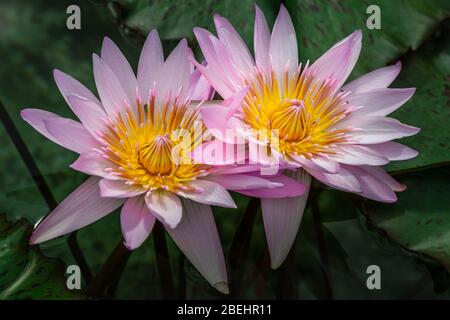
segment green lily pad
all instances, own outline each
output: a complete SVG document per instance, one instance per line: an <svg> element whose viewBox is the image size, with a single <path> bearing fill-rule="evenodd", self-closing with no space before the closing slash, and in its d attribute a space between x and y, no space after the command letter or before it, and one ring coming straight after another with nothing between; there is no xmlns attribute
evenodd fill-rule
<svg viewBox="0 0 450 320"><path fill-rule="evenodd" d="M450 200L448 196L450 192L450 166L425 170L418 172L399 175L397 179L408 186L407 190L399 195L399 201L395 204L385 204L370 202L365 206L365 212L370 222L380 230L391 240L407 250L422 256L430 257L438 261L450 271Z"/></svg>
<svg viewBox="0 0 450 320"><path fill-rule="evenodd" d="M56 259L44 257L36 247L29 247L28 240L33 227L23 220L19 220L13 224L7 221L4 214L0 214L0 299L78 299L83 298L81 292L76 290L72 291L66 287L65 269L63 263Z"/></svg>
<svg viewBox="0 0 450 320"><path fill-rule="evenodd" d="M135 0L121 0L117 1L110 1L108 6L113 16L121 27L127 37L143 40L150 30L157 28L162 41L177 41L183 38L187 39L192 47L196 47L195 39L192 29L195 27L203 27L212 31L214 29L213 14L217 13L226 17L239 31L248 43L253 39L254 0L246 0L240 1L237 5L236 1L230 0L214 1L216 0L192 0L177 2L167 0L157 1ZM281 1L259 0L256 2L264 11L269 21L274 21L275 16Z"/></svg>

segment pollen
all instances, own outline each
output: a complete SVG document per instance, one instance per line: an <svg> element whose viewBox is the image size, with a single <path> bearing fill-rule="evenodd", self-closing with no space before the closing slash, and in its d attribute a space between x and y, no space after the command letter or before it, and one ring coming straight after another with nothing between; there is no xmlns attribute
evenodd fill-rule
<svg viewBox="0 0 450 320"><path fill-rule="evenodd" d="M247 83L250 89L243 103L241 119L257 139L265 141L273 148L283 155L288 161L297 156L310 158L316 155L334 154L333 148L338 144L346 142L350 129L336 129L335 125L347 116L352 110L346 100L348 93L342 92L334 93L335 83L331 78L324 81L315 81L315 74L309 69L307 64L303 70L301 66L293 73L285 72L282 81L278 81L273 71L269 76L261 72L257 71L253 81Z"/></svg>
<svg viewBox="0 0 450 320"><path fill-rule="evenodd" d="M139 100L135 111L129 107L122 113L118 114L115 120L108 125L101 135L105 145L101 150L102 156L112 162L112 167L107 169L110 173L120 179L126 180L128 185L134 185L148 189L149 191L162 189L174 192L195 191L190 182L207 173L210 167L206 165L193 163L189 159L189 153L201 143L202 139L201 134L203 127L198 109L187 101L182 102L177 98L171 101L170 97L158 105L153 91L147 104L142 104Z"/></svg>

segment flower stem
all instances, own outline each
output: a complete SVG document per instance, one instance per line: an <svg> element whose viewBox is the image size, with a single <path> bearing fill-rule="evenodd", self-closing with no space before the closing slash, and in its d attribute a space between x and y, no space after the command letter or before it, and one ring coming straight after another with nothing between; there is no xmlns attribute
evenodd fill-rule
<svg viewBox="0 0 450 320"><path fill-rule="evenodd" d="M184 254L180 253L179 262L179 268L178 273L179 271L178 278L178 299L182 300L186 299L186 281L185 262L186 258L185 258Z"/></svg>
<svg viewBox="0 0 450 320"><path fill-rule="evenodd" d="M44 200L51 211L56 208L57 203L50 189L42 175L37 165L12 120L7 112L5 107L0 100L0 118L5 128L7 133L12 141L23 161L40 192ZM76 237L76 232L73 232L68 239L68 245L75 260L80 269L85 280L89 283L92 277L91 271L83 254L78 245Z"/></svg>
<svg viewBox="0 0 450 320"><path fill-rule="evenodd" d="M319 252L321 262L324 267L324 271L326 290L326 299L331 300L333 299L333 293L331 283L331 279L329 258L327 248L325 237L322 228L321 216L318 204L317 190L311 190L311 206L313 217L313 221L315 229L317 240Z"/></svg>
<svg viewBox="0 0 450 320"><path fill-rule="evenodd" d="M255 218L260 206L260 198L251 198L248 204L233 238L228 257L231 273L231 295L236 298L242 288L243 264L248 255Z"/></svg>
<svg viewBox="0 0 450 320"><path fill-rule="evenodd" d="M123 240L121 240L110 255L99 271L95 276L88 287L87 294L94 299L102 297L107 289L116 287L118 282L127 262L130 255L131 251L126 248L123 243Z"/></svg>
<svg viewBox="0 0 450 320"><path fill-rule="evenodd" d="M165 299L172 299L175 297L175 293L171 269L164 228L162 224L157 220L152 231L153 236L155 252L157 266L160 279L163 297Z"/></svg>

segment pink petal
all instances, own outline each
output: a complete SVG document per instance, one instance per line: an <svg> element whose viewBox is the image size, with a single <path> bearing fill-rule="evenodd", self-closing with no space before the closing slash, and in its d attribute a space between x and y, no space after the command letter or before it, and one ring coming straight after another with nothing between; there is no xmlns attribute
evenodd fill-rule
<svg viewBox="0 0 450 320"><path fill-rule="evenodd" d="M189 52L187 42L184 38L171 53L159 71L156 79L157 93L157 97L160 101L164 101L169 93L174 98L181 89L180 97L184 98L189 89L190 71L191 69L189 59Z"/></svg>
<svg viewBox="0 0 450 320"><path fill-rule="evenodd" d="M191 100L211 100L214 95L214 89L204 76L202 75L200 71L196 69L191 75L189 92L188 95Z"/></svg>
<svg viewBox="0 0 450 320"><path fill-rule="evenodd" d="M180 221L182 217L182 208L181 203L179 197L175 194L171 192L162 190L156 190L147 193L145 197L145 201L149 210L163 223L167 226L172 229L176 227Z"/></svg>
<svg viewBox="0 0 450 320"><path fill-rule="evenodd" d="M396 195L388 185L377 178L365 170L359 167L353 166L347 166L346 169L352 173L358 180L360 184L361 188L361 192L359 194L364 197L374 200L382 202L391 203L396 201L397 199Z"/></svg>
<svg viewBox="0 0 450 320"><path fill-rule="evenodd" d="M43 119L47 132L57 139L58 143L67 148L81 154L89 151L93 148L98 147L99 145L98 141L84 128L82 124L77 122L70 119L58 118L46 118L48 119Z"/></svg>
<svg viewBox="0 0 450 320"><path fill-rule="evenodd" d="M404 88L400 89L376 89L372 91L353 94L349 96L348 101L352 106L363 106L363 108L358 109L353 112L352 115L357 116L357 115L364 116L385 116L396 110L409 100L415 92L415 88Z"/></svg>
<svg viewBox="0 0 450 320"><path fill-rule="evenodd" d="M103 41L101 52L101 57L103 60L110 68L115 75L128 98L128 100L132 106L136 106L137 96L137 82L136 77L129 63L126 58L120 50L110 38L105 37Z"/></svg>
<svg viewBox="0 0 450 320"><path fill-rule="evenodd" d="M337 127L344 127L348 125L357 129L351 132L351 141L355 143L366 144L375 144L414 135L420 131L421 129L400 123L398 120L390 118L378 116L361 116L357 117L351 117L347 120L342 121Z"/></svg>
<svg viewBox="0 0 450 320"><path fill-rule="evenodd" d="M74 112L80 120L88 132L93 136L98 139L99 137L99 133L104 129L107 122L108 122L107 117L103 111L95 105L95 103L90 100L81 97L69 95L67 99L73 107Z"/></svg>
<svg viewBox="0 0 450 320"><path fill-rule="evenodd" d="M294 174L296 179L301 183L306 186L306 190L304 194L300 196L294 197L274 199L262 199L261 202L263 217L265 231L271 259L271 266L274 270L281 265L287 256L296 238L307 201L311 179L310 175L301 169Z"/></svg>
<svg viewBox="0 0 450 320"><path fill-rule="evenodd" d="M374 144L367 146L384 157L391 161L407 160L416 157L419 152L399 143L390 141L391 142L387 142L379 144Z"/></svg>
<svg viewBox="0 0 450 320"><path fill-rule="evenodd" d="M295 159L297 161L303 166L307 168L310 168L314 170L325 171L329 173L336 173L338 172L340 168L339 163L334 160L330 158L326 159L326 158L320 156L309 159L303 158L305 157L296 156Z"/></svg>
<svg viewBox="0 0 450 320"><path fill-rule="evenodd" d="M206 67L200 64L193 60L195 66L209 82L212 86L219 94L221 97L226 98L233 94L234 90L232 86L226 82L225 78L226 78L223 72L217 73L213 70L211 64ZM210 60L208 60L208 63L211 63Z"/></svg>
<svg viewBox="0 0 450 320"><path fill-rule="evenodd" d="M70 107L73 108L67 98L70 95L76 95L90 100L101 108L102 108L101 103L95 95L80 82L69 75L62 72L62 71L55 69L53 72L54 78L57 85L64 98Z"/></svg>
<svg viewBox="0 0 450 320"><path fill-rule="evenodd" d="M179 195L192 200L205 204L230 208L237 208L232 198L226 189L217 183L211 181L203 180L199 179L191 182L190 185L197 189L197 192L180 192Z"/></svg>
<svg viewBox="0 0 450 320"><path fill-rule="evenodd" d="M41 134L52 141L66 148L79 153L83 152L97 145L97 144L82 125L74 120L63 118L53 113L37 109L25 109L20 112L22 118ZM63 124L67 134L60 134L60 130L56 130L52 132L49 132L46 124L51 122L56 124L52 126L52 128ZM76 137L76 139L72 139L72 137Z"/></svg>
<svg viewBox="0 0 450 320"><path fill-rule="evenodd" d="M367 146L357 145L341 145L338 152L336 156L332 157L338 162L351 165L365 165L363 164L372 165L381 165L388 164L389 160L372 149L371 145Z"/></svg>
<svg viewBox="0 0 450 320"><path fill-rule="evenodd" d="M350 74L359 56L361 46L362 32L359 30L353 33L349 36L336 44L311 65L310 71L315 72L315 78L325 81L327 79L333 79L337 81L336 88L340 88Z"/></svg>
<svg viewBox="0 0 450 320"><path fill-rule="evenodd" d="M218 183L226 189L231 190L254 189L265 188L270 189L284 186L280 183L274 182L264 178L251 175L242 174L238 174L216 175L212 174L205 177L205 179Z"/></svg>
<svg viewBox="0 0 450 320"><path fill-rule="evenodd" d="M122 209L120 218L122 233L125 239L124 244L128 249L133 250L137 248L147 239L151 232L155 222L155 218L151 212L148 209L145 203L144 197L134 197L127 200Z"/></svg>
<svg viewBox="0 0 450 320"><path fill-rule="evenodd" d="M202 120L208 129L212 129L217 130L221 133L221 136L216 138L224 139L226 134L227 120L227 115L229 111L229 108L222 105L214 105L208 104L200 107L200 112Z"/></svg>
<svg viewBox="0 0 450 320"><path fill-rule="evenodd" d="M351 192L358 193L362 191L361 186L357 178L350 171L346 169L348 166L341 165L338 173L329 173L322 171L313 170L309 168L305 168L313 177L325 184L333 187L340 190Z"/></svg>
<svg viewBox="0 0 450 320"><path fill-rule="evenodd" d="M99 179L96 177L91 177L62 201L35 229L30 239L30 244L37 244L77 230L100 219L116 209L123 204L124 200L111 198L101 198L98 185Z"/></svg>
<svg viewBox="0 0 450 320"><path fill-rule="evenodd" d="M108 160L102 157L102 155L98 151L94 150L84 153L80 154L76 161L70 165L71 168L78 171L89 175L93 175L106 178L111 180L118 179L118 177L109 173L108 170L117 165Z"/></svg>
<svg viewBox="0 0 450 320"><path fill-rule="evenodd" d="M398 75L401 69L401 62L398 62L394 65L380 68L366 74L349 83L341 88L345 91L350 91L354 93L358 93L363 92L386 88L393 82Z"/></svg>
<svg viewBox="0 0 450 320"><path fill-rule="evenodd" d="M216 28L220 41L224 44L231 59L236 68L241 72L248 74L253 71L254 61L245 43L237 32L229 22L224 18L217 14L214 15L214 20Z"/></svg>
<svg viewBox="0 0 450 320"><path fill-rule="evenodd" d="M267 180L268 179L273 182L282 184L283 186L281 187L265 189L238 189L233 191L241 193L245 195L260 198L277 198L296 197L304 194L307 190L306 186L296 180L283 175L273 176L274 177L267 176Z"/></svg>
<svg viewBox="0 0 450 320"><path fill-rule="evenodd" d="M405 190L406 190L406 185L402 184L397 181L387 173L384 169L380 167L370 166L361 166L360 168L367 172L390 187L393 190L397 192L401 192Z"/></svg>
<svg viewBox="0 0 450 320"><path fill-rule="evenodd" d="M211 131L213 136L222 141L235 144L239 142L238 132L226 129L233 129L229 121L240 110L242 102L247 94L249 89L248 87L245 87L232 95L231 95L220 104L217 100L209 101L203 103L200 108L200 113L202 117L202 120L208 129L215 129ZM244 141L240 142L245 144L245 139L239 139ZM241 127L240 123L237 127Z"/></svg>
<svg viewBox="0 0 450 320"><path fill-rule="evenodd" d="M137 80L139 88L139 95L143 104L147 103L150 89L153 87L153 84L156 79L159 70L164 62L164 58L162 46L158 34L157 30L152 30L147 37L142 50L139 60L137 76Z"/></svg>
<svg viewBox="0 0 450 320"><path fill-rule="evenodd" d="M242 71L238 68L233 60L232 55L229 50L225 43L220 40L216 37L210 34L210 39L213 47L215 51L217 62L221 67L224 72L219 73L224 77L224 81L228 83L231 88L234 88L234 90L238 90L244 86L245 86L245 78L249 75L246 73L242 73ZM219 72L219 68L213 68L218 70Z"/></svg>
<svg viewBox="0 0 450 320"><path fill-rule="evenodd" d="M121 85L119 80L106 62L95 54L93 56L93 64L95 83L101 100L106 112L110 117L115 118L118 113L126 109L126 107L131 105L131 102Z"/></svg>
<svg viewBox="0 0 450 320"><path fill-rule="evenodd" d="M128 198L140 195L148 191L148 190L138 186L128 185L122 180L117 180L101 179L99 183L100 193L101 197L122 198Z"/></svg>
<svg viewBox="0 0 450 320"><path fill-rule="evenodd" d="M270 54L273 68L279 80L282 81L285 70L292 72L296 70L298 66L298 53L297 40L295 30L288 12L284 5L281 5L280 10L275 22L270 41Z"/></svg>
<svg viewBox="0 0 450 320"><path fill-rule="evenodd" d="M261 169L261 165L255 164L244 164L240 165L232 165L221 167L217 167L215 173L222 174L237 174L244 173L259 172Z"/></svg>
<svg viewBox="0 0 450 320"><path fill-rule="evenodd" d="M204 56L207 62L207 67L204 66L198 63L194 60L193 62L196 67L218 92L223 98L226 98L233 93L236 84L231 83L228 78L228 76L232 71L232 67L225 71L223 61L219 61L212 39L218 39L208 31L202 28L194 28L194 33ZM227 60L229 60L228 53L227 55Z"/></svg>
<svg viewBox="0 0 450 320"><path fill-rule="evenodd" d="M259 7L255 4L255 16L254 45L256 65L264 71L269 72L270 68L269 69L270 63L269 56L270 40L271 34L265 18L263 13Z"/></svg>
<svg viewBox="0 0 450 320"><path fill-rule="evenodd" d="M239 145L228 143L223 142L216 138L215 140L206 142L196 148L193 153L193 159L195 163L209 164L212 165L225 165L237 163L244 163L246 158L245 147L244 145Z"/></svg>
<svg viewBox="0 0 450 320"><path fill-rule="evenodd" d="M184 209L183 216L177 227L173 229L167 228L166 230L177 245L187 258L193 265L211 285L224 294L228 294L227 275L224 256L217 229L211 208L209 206L185 199L182 199Z"/></svg>

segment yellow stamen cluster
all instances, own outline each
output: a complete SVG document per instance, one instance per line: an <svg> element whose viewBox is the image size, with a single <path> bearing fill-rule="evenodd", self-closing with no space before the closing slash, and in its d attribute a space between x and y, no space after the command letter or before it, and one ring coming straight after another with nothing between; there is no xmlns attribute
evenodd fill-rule
<svg viewBox="0 0 450 320"><path fill-rule="evenodd" d="M135 112L130 109L118 115L115 121L109 125L102 135L105 145L102 149L103 156L112 162L113 166L107 169L112 174L126 180L127 184L141 187L151 190L163 189L175 192L194 191L189 182L206 173L209 167L205 165L175 161L174 155L181 159L188 156L187 152L197 147L201 142L201 133L203 128L195 128L201 125L199 112L197 107L189 105L188 101L182 102L177 98L171 103L169 98L163 103L158 104L153 93L147 104L143 106L139 101ZM189 145L173 153L174 147L180 145L183 141L189 141Z"/></svg>
<svg viewBox="0 0 450 320"><path fill-rule="evenodd" d="M330 80L319 82L315 81L313 72L307 67L302 71L300 66L297 71L291 74L285 71L282 83L278 81L274 73L268 76L261 72L257 72L254 81L248 83L250 89L244 100L242 119L260 141L265 141L288 159L292 161L292 156L302 156L309 158L319 154L334 154L333 148L336 144L346 141L346 135L349 129L336 129L332 127L345 117L351 111L346 99L347 93L334 93L334 82Z"/></svg>

